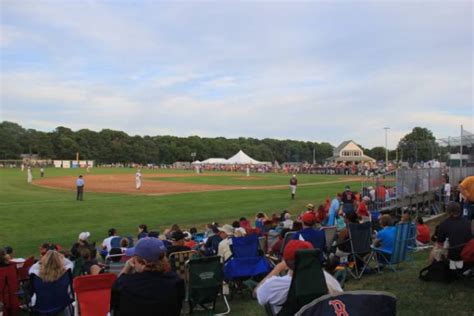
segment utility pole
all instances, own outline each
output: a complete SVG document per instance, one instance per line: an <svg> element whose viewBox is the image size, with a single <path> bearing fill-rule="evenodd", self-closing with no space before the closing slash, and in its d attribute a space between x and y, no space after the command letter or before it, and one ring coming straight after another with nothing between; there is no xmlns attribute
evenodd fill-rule
<svg viewBox="0 0 474 316"><path fill-rule="evenodd" d="M387 169L388 165L388 155L387 138L387 131L391 128L389 127L384 127L385 133L385 164Z"/></svg>
<svg viewBox="0 0 474 316"><path fill-rule="evenodd" d="M316 163L315 158L315 147L313 147L313 165Z"/></svg>

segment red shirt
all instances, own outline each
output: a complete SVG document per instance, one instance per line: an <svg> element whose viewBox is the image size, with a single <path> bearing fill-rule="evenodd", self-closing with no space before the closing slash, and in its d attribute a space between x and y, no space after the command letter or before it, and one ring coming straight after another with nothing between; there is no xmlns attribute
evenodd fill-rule
<svg viewBox="0 0 474 316"><path fill-rule="evenodd" d="M421 224L416 224L417 231L417 235L416 239L420 242L425 244L429 242L430 240L430 232L429 228L426 224L420 225Z"/></svg>
<svg viewBox="0 0 474 316"><path fill-rule="evenodd" d="M369 214L366 204L363 202L362 201L359 205L358 209L357 210L357 214L360 216L367 216L368 218Z"/></svg>

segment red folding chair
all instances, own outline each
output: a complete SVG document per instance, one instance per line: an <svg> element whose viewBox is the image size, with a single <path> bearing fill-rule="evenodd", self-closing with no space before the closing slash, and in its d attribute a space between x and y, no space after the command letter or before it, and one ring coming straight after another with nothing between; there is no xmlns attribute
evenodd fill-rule
<svg viewBox="0 0 474 316"><path fill-rule="evenodd" d="M103 316L107 315L110 309L111 291L112 285L117 278L115 274L107 273L106 274L92 275L88 275L76 277L73 281L73 286L76 296L80 313L81 316Z"/></svg>
<svg viewBox="0 0 474 316"><path fill-rule="evenodd" d="M0 301L3 301L4 307L3 316L11 316L18 315L19 309L19 299L17 295L19 288L16 268L16 264L10 264L9 266L0 268Z"/></svg>
<svg viewBox="0 0 474 316"><path fill-rule="evenodd" d="M17 272L18 280L21 282L25 281L29 279L29 270L34 263L34 256L30 256L32 257L27 258L23 264L24 265L20 268L17 268Z"/></svg>

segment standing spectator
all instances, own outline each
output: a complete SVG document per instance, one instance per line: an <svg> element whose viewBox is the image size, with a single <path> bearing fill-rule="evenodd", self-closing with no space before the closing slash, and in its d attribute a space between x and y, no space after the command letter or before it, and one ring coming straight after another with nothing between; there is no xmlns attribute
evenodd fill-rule
<svg viewBox="0 0 474 316"><path fill-rule="evenodd" d="M338 193L334 199L332 200L331 205L329 211L329 216L327 224L329 226L334 226L335 224L335 220L340 208L340 205L342 197L341 194Z"/></svg>
<svg viewBox="0 0 474 316"><path fill-rule="evenodd" d="M354 202L355 196L354 198L354 193L351 191L349 186L345 186L345 191L341 194L342 196L341 200L343 204L343 210L345 214L354 211Z"/></svg>
<svg viewBox="0 0 474 316"><path fill-rule="evenodd" d="M446 182L444 185L445 202L445 208L447 204L450 200L451 196L451 186L449 182Z"/></svg>
<svg viewBox="0 0 474 316"><path fill-rule="evenodd" d="M140 315L163 315L176 316L180 315L182 305L185 295L184 281L171 271L170 265L166 256L166 248L160 239L154 238L143 238L138 241L136 247L128 249L126 255L133 257L127 261L119 277L112 286L111 302L110 304L113 315L117 316Z"/></svg>
<svg viewBox="0 0 474 316"><path fill-rule="evenodd" d="M430 232L429 227L425 224L424 223L422 216L418 216L416 220L416 226L417 232L416 241L417 245L422 246L423 246L429 243L430 239Z"/></svg>
<svg viewBox="0 0 474 316"><path fill-rule="evenodd" d="M138 234L137 239L140 239L148 236L148 230L147 225L144 224L140 224L138 227Z"/></svg>
<svg viewBox="0 0 474 316"><path fill-rule="evenodd" d="M83 199L83 195L84 187L85 183L83 178L82 175L79 175L78 180L77 178L76 183L77 193L76 200L78 200L82 201Z"/></svg>
<svg viewBox="0 0 474 316"><path fill-rule="evenodd" d="M296 175L293 175L291 179L290 178L290 182L291 198L292 199L294 200L296 192L297 186L297 180Z"/></svg>

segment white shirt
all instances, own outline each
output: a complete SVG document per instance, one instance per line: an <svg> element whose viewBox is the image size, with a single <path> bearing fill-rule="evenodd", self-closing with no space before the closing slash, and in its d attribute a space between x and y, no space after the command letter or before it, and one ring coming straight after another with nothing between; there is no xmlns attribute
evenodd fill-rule
<svg viewBox="0 0 474 316"><path fill-rule="evenodd" d="M116 237L118 236L111 236L105 239L104 240L102 244L103 249L104 247L107 248L107 252L111 252L110 251L112 248L111 244L111 240Z"/></svg>
<svg viewBox="0 0 474 316"><path fill-rule="evenodd" d="M451 194L451 187L450 183L445 183L444 187L444 191L446 196L450 196Z"/></svg>
<svg viewBox="0 0 474 316"><path fill-rule="evenodd" d="M287 295L291 284L292 276L286 275L282 277L278 276L273 276L266 280L263 284L258 287L256 292L257 296L258 303L263 306L267 304L271 305L274 312L276 314L281 310L282 306L287 300ZM340 285L336 279L330 274L323 270L329 294L336 294L343 291Z"/></svg>
<svg viewBox="0 0 474 316"><path fill-rule="evenodd" d="M135 176L136 178L136 180L141 180L141 173L139 172L137 172Z"/></svg>
<svg viewBox="0 0 474 316"><path fill-rule="evenodd" d="M232 255L232 253L230 249L230 238L225 238L227 239L223 239L218 245L218 255L222 257L224 261L231 257Z"/></svg>

